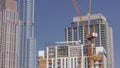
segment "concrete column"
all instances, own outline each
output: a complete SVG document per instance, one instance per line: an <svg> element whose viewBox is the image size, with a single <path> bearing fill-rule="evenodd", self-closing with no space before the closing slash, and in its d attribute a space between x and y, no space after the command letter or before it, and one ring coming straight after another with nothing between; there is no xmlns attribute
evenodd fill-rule
<svg viewBox="0 0 120 68"><path fill-rule="evenodd" d="M57 46L55 46L55 68L57 68Z"/></svg>
<svg viewBox="0 0 120 68"><path fill-rule="evenodd" d="M49 48L47 46L47 55L46 66L48 68L49 67L48 64L48 60L49 56L48 53L49 55L48 51L49 53Z"/></svg>

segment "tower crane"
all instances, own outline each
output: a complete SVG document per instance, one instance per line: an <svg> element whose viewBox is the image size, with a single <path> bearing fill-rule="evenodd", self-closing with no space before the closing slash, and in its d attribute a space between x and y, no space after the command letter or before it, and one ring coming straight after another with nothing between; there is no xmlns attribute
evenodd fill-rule
<svg viewBox="0 0 120 68"><path fill-rule="evenodd" d="M92 48L92 40L96 37L95 28L96 28L95 24L92 24L92 31L90 31L90 25L88 25L88 28L87 28L81 15L80 12L79 8L76 2L76 0L72 0L72 2L76 11L77 14L80 20L84 31L85 31L88 43L88 56L87 54L88 58L88 68L92 68L93 57ZM88 20L89 18L88 22L90 23L90 19L91 9L92 0L90 0L88 11Z"/></svg>

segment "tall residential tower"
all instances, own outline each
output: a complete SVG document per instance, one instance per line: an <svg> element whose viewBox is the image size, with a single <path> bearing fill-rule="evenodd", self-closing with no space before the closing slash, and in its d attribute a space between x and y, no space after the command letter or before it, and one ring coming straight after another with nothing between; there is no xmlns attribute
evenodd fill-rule
<svg viewBox="0 0 120 68"><path fill-rule="evenodd" d="M18 45L18 67L16 68L36 68L36 41L34 37L34 0L17 0L18 8L19 17L20 21L19 25L19 29L18 42L19 42Z"/></svg>
<svg viewBox="0 0 120 68"><path fill-rule="evenodd" d="M17 68L17 45L18 47L17 42L17 25L19 21L18 18L17 10L16 5L17 7L16 1L12 0L0 0L0 68Z"/></svg>
<svg viewBox="0 0 120 68"><path fill-rule="evenodd" d="M96 38L92 41L95 45L96 47L101 46L103 46L107 52L108 66L108 68L114 68L114 60L113 53L114 55L113 50L113 42L112 33L112 29L109 25L105 17L101 14L94 14L90 16L90 21L89 23L89 19L87 15L82 17L84 18L83 19L86 25L86 27L90 27L89 30L92 30L91 26L92 28L91 24L94 24L92 23L96 24L96 30L95 28L97 35L98 33L98 37ZM86 35L80 22L81 22L79 18L80 17L74 17L70 27L66 27L65 30L65 41L76 41L81 40L82 45L83 44L87 44L87 40ZM89 24L90 26L87 25ZM86 52L87 54L87 51Z"/></svg>

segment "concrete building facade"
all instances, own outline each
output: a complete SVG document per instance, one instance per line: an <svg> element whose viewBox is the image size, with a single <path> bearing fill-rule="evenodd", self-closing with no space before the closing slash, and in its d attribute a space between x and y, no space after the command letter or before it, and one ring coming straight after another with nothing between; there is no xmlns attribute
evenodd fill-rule
<svg viewBox="0 0 120 68"><path fill-rule="evenodd" d="M88 68L88 56L85 56L84 53L84 46L82 45L78 42L70 43L70 45L68 45L65 43L61 45L61 41L59 44L59 42L54 46L50 46L46 47L46 49L42 51L39 52L40 56L39 54L38 61L38 68ZM93 48L94 52L94 56L93 61L94 59L92 67L95 68L107 68L107 63L106 52L104 48L102 47L95 47L97 48Z"/></svg>
<svg viewBox="0 0 120 68"><path fill-rule="evenodd" d="M85 23L87 28L90 30L92 30L92 26L90 25L95 24L96 26L95 32L97 33L98 37L93 40L92 43L94 43L96 47L102 46L103 47L104 47L107 52L108 64L108 68L114 68L114 59L113 40L112 33L112 29L109 25L106 18L101 14L92 14L90 17L90 21L89 18L86 14L86 16L83 16L83 19ZM83 29L82 25L81 24L81 19L80 21L79 17L74 17L70 27L66 27L65 30L65 41L74 41L81 40L82 45L83 44L87 44L87 40L85 32Z"/></svg>
<svg viewBox="0 0 120 68"><path fill-rule="evenodd" d="M18 43L17 39L18 37L17 38L18 33L17 35L19 19L18 20L17 6L16 8L17 4L16 1L12 0L0 0L0 68L17 68L17 47L18 47L17 43Z"/></svg>

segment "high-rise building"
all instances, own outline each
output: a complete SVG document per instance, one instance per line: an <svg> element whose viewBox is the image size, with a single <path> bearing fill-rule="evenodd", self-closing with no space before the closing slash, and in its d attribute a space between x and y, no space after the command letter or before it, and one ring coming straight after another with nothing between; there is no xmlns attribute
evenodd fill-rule
<svg viewBox="0 0 120 68"><path fill-rule="evenodd" d="M68 41L70 42L58 42L54 44L56 45L46 47L46 49L42 51L39 51L38 60L38 68L88 68L88 56L85 56L84 53L85 50L84 49L85 45L84 47L79 41L70 41L72 42ZM107 64L106 53L105 49L102 47L97 47L92 50L96 51L94 53L94 58L93 58L94 60L91 66L93 67L91 68L107 68ZM70 44L67 44L68 43Z"/></svg>
<svg viewBox="0 0 120 68"><path fill-rule="evenodd" d="M18 45L17 44L17 28L18 30L17 26L19 22L18 18L17 7L16 9L17 4L16 1L12 0L0 0L0 68L17 68L17 49Z"/></svg>
<svg viewBox="0 0 120 68"><path fill-rule="evenodd" d="M93 45L94 43L96 47L101 46L103 46L107 52L108 66L108 68L114 68L114 59L113 55L114 57L113 53L114 55L113 50L113 42L112 33L112 29L109 25L105 17L106 16L104 16L101 14L94 14L90 15L90 21L89 18L86 14L86 16L83 16L83 19L85 23L87 28L90 30L92 30L92 26L90 25L95 24L96 24L96 28L95 30L98 36L99 37L95 38L92 42L93 42ZM80 17L74 17L70 27L66 27L65 30L65 41L76 41L81 40L82 45L83 44L87 44L87 40L86 35L80 22L82 21L78 18Z"/></svg>
<svg viewBox="0 0 120 68"><path fill-rule="evenodd" d="M18 10L17 8L19 15L20 22L19 25L18 40L18 67L16 68L36 68L36 41L34 35L34 0L17 0Z"/></svg>

